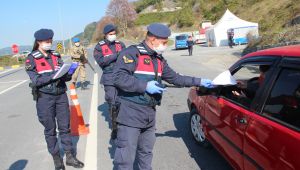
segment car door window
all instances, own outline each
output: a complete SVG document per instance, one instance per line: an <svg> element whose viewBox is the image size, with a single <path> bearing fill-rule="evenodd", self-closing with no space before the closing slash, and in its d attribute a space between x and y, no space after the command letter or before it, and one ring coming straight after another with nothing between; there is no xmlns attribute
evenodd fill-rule
<svg viewBox="0 0 300 170"><path fill-rule="evenodd" d="M250 106L255 96L257 91L262 85L269 72L270 65L262 64L248 63L250 64L245 64L241 65L238 69L233 75L233 76L237 81L238 85L232 86L224 87L221 92L221 95L228 99L245 108L250 108Z"/></svg>
<svg viewBox="0 0 300 170"><path fill-rule="evenodd" d="M287 69L287 68L282 70L276 82L273 87L264 107L263 113L267 116L280 122L286 125L290 126L294 128L300 129L300 70L294 69Z"/></svg>

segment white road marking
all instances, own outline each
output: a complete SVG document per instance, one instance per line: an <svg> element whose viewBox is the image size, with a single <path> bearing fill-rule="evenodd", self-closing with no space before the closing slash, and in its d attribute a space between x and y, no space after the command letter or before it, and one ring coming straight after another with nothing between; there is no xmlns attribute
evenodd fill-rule
<svg viewBox="0 0 300 170"><path fill-rule="evenodd" d="M6 84L11 83L15 83L20 82L25 80L14 80L16 81L12 81L0 82L0 84ZM26 80L28 80L27 78Z"/></svg>
<svg viewBox="0 0 300 170"><path fill-rule="evenodd" d="M21 67L17 69L13 69L13 68L0 72L0 76L2 74L4 74L11 71L15 71L23 69L23 67Z"/></svg>
<svg viewBox="0 0 300 170"><path fill-rule="evenodd" d="M3 74L13 70L14 69L10 69L0 72L0 74Z"/></svg>
<svg viewBox="0 0 300 170"><path fill-rule="evenodd" d="M97 170L97 149L98 151L97 143L98 145L97 138L97 126L98 126L97 122L97 118L98 98L98 75L96 72L94 75L93 89L92 94L92 99L90 108L89 123L90 133L87 138L86 148L85 153L85 165L84 170Z"/></svg>
<svg viewBox="0 0 300 170"><path fill-rule="evenodd" d="M3 94L8 91L24 83L28 81L29 80L24 80L20 82L15 85L8 88L0 92L0 95Z"/></svg>

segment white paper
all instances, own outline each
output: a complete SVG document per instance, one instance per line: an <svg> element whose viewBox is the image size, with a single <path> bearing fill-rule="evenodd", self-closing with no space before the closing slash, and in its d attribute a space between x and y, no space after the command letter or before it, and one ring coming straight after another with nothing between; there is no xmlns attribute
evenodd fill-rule
<svg viewBox="0 0 300 170"><path fill-rule="evenodd" d="M61 77L66 74L69 70L71 66L71 64L63 64L63 65L57 72L53 77L52 79L57 79Z"/></svg>
<svg viewBox="0 0 300 170"><path fill-rule="evenodd" d="M212 82L213 85L233 85L237 84L237 83L235 79L231 74L229 70L228 70L226 71L225 71L218 75Z"/></svg>

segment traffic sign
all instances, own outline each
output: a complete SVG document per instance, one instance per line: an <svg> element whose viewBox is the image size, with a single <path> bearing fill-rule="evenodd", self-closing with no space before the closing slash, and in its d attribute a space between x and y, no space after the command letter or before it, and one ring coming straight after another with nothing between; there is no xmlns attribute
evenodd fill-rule
<svg viewBox="0 0 300 170"><path fill-rule="evenodd" d="M63 47L62 43L58 42L60 43L57 43L57 50L61 50Z"/></svg>
<svg viewBox="0 0 300 170"><path fill-rule="evenodd" d="M13 44L11 48L12 48L12 52L15 54L17 54L19 51L19 46L15 44Z"/></svg>

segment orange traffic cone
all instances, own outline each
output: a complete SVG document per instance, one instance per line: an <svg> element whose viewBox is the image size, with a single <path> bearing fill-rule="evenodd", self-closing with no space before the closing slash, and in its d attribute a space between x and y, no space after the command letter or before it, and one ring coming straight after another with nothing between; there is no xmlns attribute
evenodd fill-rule
<svg viewBox="0 0 300 170"><path fill-rule="evenodd" d="M71 131L71 135L76 136L83 135L87 135L89 132L89 128L85 125L81 109L78 99L75 87L76 86L72 83L71 82L70 89L70 95L72 103L70 106L70 121Z"/></svg>

